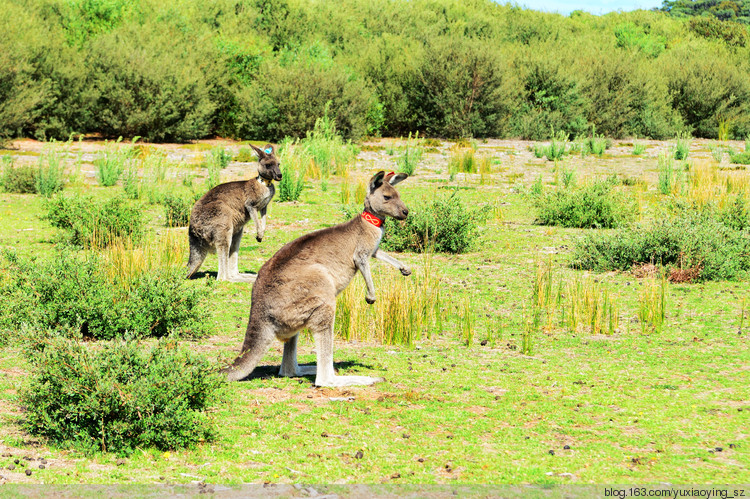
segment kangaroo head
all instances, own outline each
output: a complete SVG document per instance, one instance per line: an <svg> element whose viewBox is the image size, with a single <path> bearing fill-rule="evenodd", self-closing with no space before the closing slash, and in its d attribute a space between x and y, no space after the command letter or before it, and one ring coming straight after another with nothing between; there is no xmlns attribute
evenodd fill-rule
<svg viewBox="0 0 750 499"><path fill-rule="evenodd" d="M402 173L396 174L390 173L386 175L384 171L380 171L371 178L369 185L369 192L365 199L365 209L375 215L383 219L388 215L401 221L407 217L409 210L401 199L398 192L393 186L406 179L409 175Z"/></svg>
<svg viewBox="0 0 750 499"><path fill-rule="evenodd" d="M261 149L251 144L250 145L257 154L259 163L258 170L259 174L263 179L280 181L282 178L282 174L280 168L280 163L275 154L275 148L272 144L267 144Z"/></svg>

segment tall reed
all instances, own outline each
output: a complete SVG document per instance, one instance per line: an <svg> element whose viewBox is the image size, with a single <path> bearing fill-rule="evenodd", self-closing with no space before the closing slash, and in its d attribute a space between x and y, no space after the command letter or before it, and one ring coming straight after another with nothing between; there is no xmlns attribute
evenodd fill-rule
<svg viewBox="0 0 750 499"><path fill-rule="evenodd" d="M658 278L645 279L643 282L643 287L639 293L638 300L638 316L642 331L644 333L648 331L660 333L662 330L666 315L668 288L668 282L664 277L657 279Z"/></svg>
<svg viewBox="0 0 750 499"><path fill-rule="evenodd" d="M397 344L412 345L424 336L429 338L433 331L440 329L442 324L440 315L441 295L441 279L437 274L432 255L426 254L419 268L408 278L399 275L392 269L382 269L373 276L376 290L377 301L372 306L365 303L366 288L362 279L356 279L338 296L336 315L336 333L346 340L375 341L386 344Z"/></svg>
<svg viewBox="0 0 750 499"><path fill-rule="evenodd" d="M175 231L164 231L159 235L153 234L144 240L134 240L130 238L116 238L103 253L106 264L105 272L111 282L127 287L135 281L134 277L167 268L175 268L182 267L188 250L187 240L182 233Z"/></svg>

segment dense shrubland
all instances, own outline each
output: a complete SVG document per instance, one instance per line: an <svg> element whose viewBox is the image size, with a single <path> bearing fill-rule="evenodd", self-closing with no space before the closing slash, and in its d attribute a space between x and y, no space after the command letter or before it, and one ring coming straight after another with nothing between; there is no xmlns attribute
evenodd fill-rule
<svg viewBox="0 0 750 499"><path fill-rule="evenodd" d="M181 141L213 135L279 140L286 136L301 138L328 109L346 139L379 134L397 136L419 131L422 136L522 137L536 140L548 138L552 129L576 136L592 130L607 136L671 137L682 131L713 139L721 134L743 139L750 131L750 62L744 3L722 2L722 8L699 2L665 2L664 12L641 11L594 16L576 10L569 17L526 10L485 0L458 2L445 0L389 1L346 0L332 5L295 0L220 0L209 5L191 0L165 4L151 0L0 0L4 14L0 22L0 139L17 136L65 139L72 133L99 133L112 138L141 136L150 141Z"/></svg>

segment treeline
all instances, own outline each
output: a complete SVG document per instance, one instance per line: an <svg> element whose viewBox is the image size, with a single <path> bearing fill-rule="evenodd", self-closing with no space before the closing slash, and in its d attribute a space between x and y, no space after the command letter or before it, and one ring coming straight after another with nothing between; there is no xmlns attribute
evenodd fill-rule
<svg viewBox="0 0 750 499"><path fill-rule="evenodd" d="M105 137L141 136L150 141L184 141L213 135L268 140L303 136L328 107L343 135L354 138L370 135L402 136L419 130L421 136L547 138L553 129L574 135L597 133L614 137L635 136L662 139L685 131L701 137L746 137L750 132L750 52L746 27L712 18L673 19L669 13L642 11L595 16L576 11L568 17L527 10L486 0L340 0L332 3L307 0L174 0L0 0L0 135L63 139L74 133L98 133Z"/></svg>
<svg viewBox="0 0 750 499"><path fill-rule="evenodd" d="M668 12L675 17L698 16L708 16L727 21L735 21L750 25L750 0L665 0L661 10Z"/></svg>

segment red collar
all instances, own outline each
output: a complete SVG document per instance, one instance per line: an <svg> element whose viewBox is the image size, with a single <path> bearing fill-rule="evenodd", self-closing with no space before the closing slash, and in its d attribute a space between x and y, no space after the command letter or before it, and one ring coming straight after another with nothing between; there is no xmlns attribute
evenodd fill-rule
<svg viewBox="0 0 750 499"><path fill-rule="evenodd" d="M384 221L373 214L366 211L363 211L362 216L363 219L373 225L377 227L381 227L384 222Z"/></svg>

